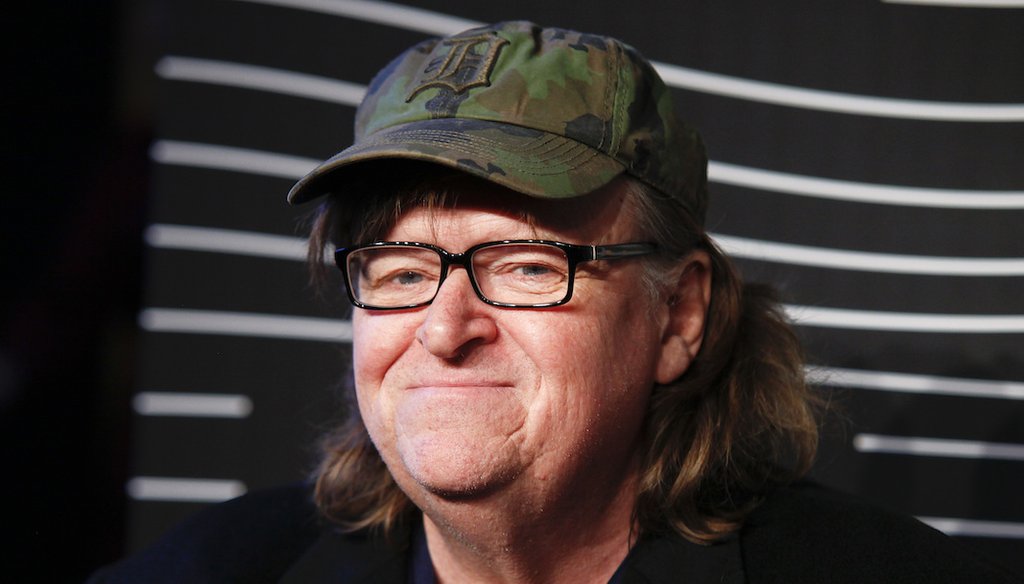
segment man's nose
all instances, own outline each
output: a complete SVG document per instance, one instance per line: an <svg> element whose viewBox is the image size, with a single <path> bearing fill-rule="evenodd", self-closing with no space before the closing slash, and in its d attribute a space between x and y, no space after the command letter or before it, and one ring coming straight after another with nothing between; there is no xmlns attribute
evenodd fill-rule
<svg viewBox="0 0 1024 584"><path fill-rule="evenodd" d="M417 339L429 352L443 359L455 359L463 356L476 345L492 342L497 337L497 327L490 314L495 309L480 300L474 291L465 269L452 269L440 287L433 301L425 310L425 318L417 331Z"/></svg>

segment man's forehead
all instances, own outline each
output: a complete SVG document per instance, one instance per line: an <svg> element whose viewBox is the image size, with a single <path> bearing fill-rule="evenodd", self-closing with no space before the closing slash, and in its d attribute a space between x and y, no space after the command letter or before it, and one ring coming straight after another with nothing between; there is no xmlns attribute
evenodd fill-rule
<svg viewBox="0 0 1024 584"><path fill-rule="evenodd" d="M498 185L470 177L446 180L436 188L444 193L443 198L423 197L415 203L403 205L398 213L396 226L415 224L438 227L454 218L469 225L475 222L510 225L516 222L530 232L530 237L571 239L582 238L588 240L611 231L631 230L633 222L633 210L629 200L627 180L618 180L587 195L565 199L542 199L518 193ZM432 190L429 183L421 186L426 191Z"/></svg>

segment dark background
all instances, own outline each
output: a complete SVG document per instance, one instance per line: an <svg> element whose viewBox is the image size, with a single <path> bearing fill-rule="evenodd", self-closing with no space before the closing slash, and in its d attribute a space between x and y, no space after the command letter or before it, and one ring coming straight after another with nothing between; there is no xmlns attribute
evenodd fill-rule
<svg viewBox="0 0 1024 584"><path fill-rule="evenodd" d="M141 233L146 213L149 167L146 151L153 132L153 84L149 73L162 27L152 7L124 6L111 0L79 2L46 0L7 8L4 19L3 162L4 183L0 254L2 269L0 332L0 459L2 465L4 580L14 582L78 582L100 563L124 553L124 482L128 471L130 411L127 404L134 384L138 334L135 322L141 296L143 256Z"/></svg>
<svg viewBox="0 0 1024 584"><path fill-rule="evenodd" d="M339 299L316 300L306 285L301 261L142 242L146 225L213 227L237 233L299 237L304 211L283 204L291 178L203 165L150 161L149 144L193 143L243 148L316 160L327 157L351 139L351 104L157 75L155 67L162 55L255 65L363 85L393 54L429 35L433 22L414 18L418 27L235 0L114 2L107 1L27 3L11 23L4 115L3 314L0 353L0 418L7 517L3 531L18 582L77 582L97 566L139 547L204 503L126 496L125 484L136 476L240 481L249 490L302 478L313 462L312 439L340 413L336 386L347 359L345 342L136 327L139 310L165 308L344 320ZM852 94L926 101L1021 104L1024 100L1024 10L942 8L866 2L645 2L564 4L526 0L511 7L471 2L408 2L442 14L480 21L521 18L621 37L658 62L740 78ZM1003 397L884 390L834 379L821 387L844 411L827 427L816 478L917 516L1000 522L1018 535L961 538L987 557L1024 574L1024 460L876 453L854 447L857 435L936 438L1024 446L1024 334L891 331L803 324L810 363L820 368L910 374L937 380L1002 381ZM679 113L702 130L714 162L799 175L887 185L978 191L1024 189L1024 122L946 121L831 112L676 87ZM1024 209L879 204L828 199L715 181L709 224L716 235L831 249L906 255L1024 259ZM802 266L747 257L739 260L747 277L775 282L791 305L898 313L1024 315L1024 278L1017 276L946 276ZM241 394L253 402L252 415L239 419L143 415L132 409L133 392Z"/></svg>

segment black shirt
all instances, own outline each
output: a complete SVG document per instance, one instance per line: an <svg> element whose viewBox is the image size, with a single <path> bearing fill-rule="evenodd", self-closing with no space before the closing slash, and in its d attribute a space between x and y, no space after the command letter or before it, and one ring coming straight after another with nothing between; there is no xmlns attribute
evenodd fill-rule
<svg viewBox="0 0 1024 584"><path fill-rule="evenodd" d="M677 535L641 538L613 577L614 584L656 583L844 584L902 584L1009 583L1022 581L973 557L955 541L908 516L886 512L848 496L806 482L774 491L733 537L712 546L696 545ZM388 540L366 532L344 533L318 519L308 486L294 486L248 495L207 509L167 534L147 550L95 573L89 583L265 583L308 584L330 583L419 584L434 576L421 524L412 526Z"/></svg>

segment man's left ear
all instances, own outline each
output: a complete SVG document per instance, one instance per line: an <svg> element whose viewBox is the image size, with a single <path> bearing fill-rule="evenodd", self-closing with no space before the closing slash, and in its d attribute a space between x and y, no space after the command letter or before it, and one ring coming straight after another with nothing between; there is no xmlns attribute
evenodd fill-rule
<svg viewBox="0 0 1024 584"><path fill-rule="evenodd" d="M667 384L677 379L686 371L694 359L702 344L707 313L710 302L712 274L711 261L708 253L702 250L695 250L680 264L682 268L673 285L662 300L664 304L661 309L667 311L662 332L661 351L656 372L656 381L661 384Z"/></svg>

